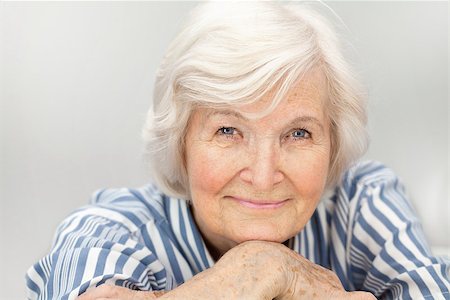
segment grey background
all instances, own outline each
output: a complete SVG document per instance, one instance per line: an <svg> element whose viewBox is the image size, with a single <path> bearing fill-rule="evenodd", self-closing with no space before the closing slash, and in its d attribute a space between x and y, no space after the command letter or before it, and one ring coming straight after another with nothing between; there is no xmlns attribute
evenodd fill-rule
<svg viewBox="0 0 450 300"><path fill-rule="evenodd" d="M151 97L154 72L169 42L176 32L185 13L195 3L159 2L0 2L0 252L0 299L24 299L24 274L29 267L48 252L55 228L63 218L76 208L85 204L93 190L105 187L134 187L144 185L148 179L142 163L140 132ZM414 205L423 223L428 239L439 253L449 253L443 247L450 247L449 206L448 55L448 2L328 2L349 28L343 35L352 42L347 48L367 86L370 97L370 117L371 147L366 157L382 161L393 168L405 182Z"/></svg>

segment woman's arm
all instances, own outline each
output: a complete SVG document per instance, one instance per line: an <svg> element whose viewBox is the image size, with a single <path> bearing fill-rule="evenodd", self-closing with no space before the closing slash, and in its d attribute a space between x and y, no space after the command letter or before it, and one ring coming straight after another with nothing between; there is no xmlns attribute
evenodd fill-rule
<svg viewBox="0 0 450 300"><path fill-rule="evenodd" d="M151 290L163 290L166 286L164 267L155 254L139 240L135 233L140 229L138 218L133 216L143 217L148 210L144 207L140 207L140 202L134 199L130 192L119 190L112 190L106 193L110 198L122 200L122 202L103 203L90 205L79 209L64 220L60 225L56 233L50 253L31 267L27 273L28 299L38 300L49 299L74 299L79 295L104 284L123 286L130 289Z"/></svg>
<svg viewBox="0 0 450 300"><path fill-rule="evenodd" d="M78 297L77 300L84 300L107 299L116 299L127 300L125 299L142 300L155 299L161 296L166 292L162 291L144 291L132 290L124 287L107 285L105 284L93 289L92 289Z"/></svg>
<svg viewBox="0 0 450 300"><path fill-rule="evenodd" d="M380 299L440 299L449 297L450 283L449 273L450 263L448 259L433 256L428 245L420 223L401 183L393 171L377 163L372 163L361 167L353 177L359 179L354 184L358 191L351 201L355 215L349 233L351 235L348 255L349 263L348 270L352 271L350 277L355 288L371 291Z"/></svg>
<svg viewBox="0 0 450 300"><path fill-rule="evenodd" d="M230 250L211 268L194 276L193 278L177 288L162 295L160 299L258 299L281 299L285 300L296 299L375 299L371 294L362 292L346 292L337 277L333 272L313 263L281 244L261 241L248 241ZM79 298L81 300L90 300L102 298L112 299L116 298L125 299L152 299L161 296L150 292L139 292L113 287L107 288L103 287L91 291Z"/></svg>

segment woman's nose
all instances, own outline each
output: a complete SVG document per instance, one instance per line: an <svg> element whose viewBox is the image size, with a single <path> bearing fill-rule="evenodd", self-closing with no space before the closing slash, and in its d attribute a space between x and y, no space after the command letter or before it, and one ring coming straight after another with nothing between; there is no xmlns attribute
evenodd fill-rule
<svg viewBox="0 0 450 300"><path fill-rule="evenodd" d="M246 182L251 184L259 190L269 190L284 179L284 176L280 169L280 152L275 145L264 145L257 147L253 152L249 153L250 159L247 160L247 165L240 173L240 178Z"/></svg>

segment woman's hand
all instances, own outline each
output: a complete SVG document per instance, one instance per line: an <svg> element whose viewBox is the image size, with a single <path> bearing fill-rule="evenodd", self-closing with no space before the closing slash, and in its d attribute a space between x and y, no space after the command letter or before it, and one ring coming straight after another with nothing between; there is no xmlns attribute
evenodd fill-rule
<svg viewBox="0 0 450 300"><path fill-rule="evenodd" d="M98 287L89 290L85 293L79 296L76 300L86 300L107 299L114 300L112 299L123 300L140 300L155 299L164 294L164 291L137 291L122 287L104 284Z"/></svg>
<svg viewBox="0 0 450 300"><path fill-rule="evenodd" d="M275 299L280 300L303 299L362 299L372 300L376 298L369 293L361 292L346 292L336 275L331 271L313 263L281 244L261 241L251 241L240 244L228 251L213 267L198 274L180 286L162 295L154 292L145 292L128 290L124 288L102 286L80 296L79 300L88 300L101 298L112 299L131 299L135 300L160 298L161 299L226 299L270 300Z"/></svg>
<svg viewBox="0 0 450 300"><path fill-rule="evenodd" d="M338 278L333 272L313 263L281 244L261 241L250 241L241 244L231 249L211 268L197 275L179 287L165 294L161 299L252 299L259 300L266 299L270 300L275 299L285 300L298 299L376 299L371 293L359 292L346 292L342 286Z"/></svg>
<svg viewBox="0 0 450 300"><path fill-rule="evenodd" d="M279 263L281 259L273 259L277 256L280 256L278 252L272 253L272 245L264 242L246 242L231 249L212 267L198 274L180 286L171 291L167 292L161 299L243 299L253 300L271 299L275 298L266 295L276 295L282 292L282 270Z"/></svg>
<svg viewBox="0 0 450 300"><path fill-rule="evenodd" d="M346 292L339 279L335 273L319 265L313 263L294 251L280 244L273 244L275 248L285 254L282 258L283 259L282 266L285 279L283 287L283 292L274 298L283 300L300 299L350 299L371 300L376 299L371 293L359 291L353 292Z"/></svg>

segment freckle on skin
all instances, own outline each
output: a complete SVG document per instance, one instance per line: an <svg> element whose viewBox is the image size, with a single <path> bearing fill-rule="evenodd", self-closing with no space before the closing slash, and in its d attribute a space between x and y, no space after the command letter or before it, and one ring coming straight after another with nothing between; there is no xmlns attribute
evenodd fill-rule
<svg viewBox="0 0 450 300"><path fill-rule="evenodd" d="M300 289L298 293L300 295L305 295L306 294L306 290Z"/></svg>

